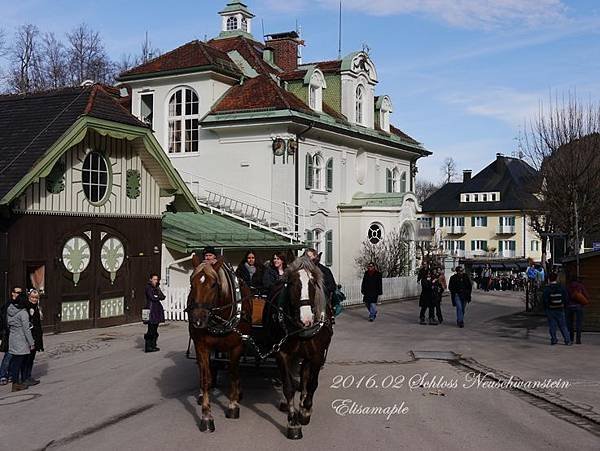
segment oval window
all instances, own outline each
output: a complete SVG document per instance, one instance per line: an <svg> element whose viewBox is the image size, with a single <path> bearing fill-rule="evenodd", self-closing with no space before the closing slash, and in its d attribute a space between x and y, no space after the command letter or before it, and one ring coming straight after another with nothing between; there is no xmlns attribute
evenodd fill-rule
<svg viewBox="0 0 600 451"><path fill-rule="evenodd" d="M106 196L109 189L109 171L107 162L103 155L98 152L91 151L85 158L82 170L82 180L83 190L86 197L91 203L100 203Z"/></svg>
<svg viewBox="0 0 600 451"><path fill-rule="evenodd" d="M370 242L371 243L375 245L378 244L382 241L383 237L383 230L382 226L376 223L374 223L369 227L368 234L368 238Z"/></svg>

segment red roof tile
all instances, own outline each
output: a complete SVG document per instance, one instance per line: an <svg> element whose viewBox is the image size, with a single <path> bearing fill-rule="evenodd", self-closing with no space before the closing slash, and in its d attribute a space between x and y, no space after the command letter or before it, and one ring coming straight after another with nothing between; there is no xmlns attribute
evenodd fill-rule
<svg viewBox="0 0 600 451"><path fill-rule="evenodd" d="M311 114L315 114L305 103L292 93L286 91L282 88L268 75L261 75L254 78L245 80L242 84L232 87L222 99L212 108L212 113L219 114L249 111L266 110L291 110Z"/></svg>
<svg viewBox="0 0 600 451"><path fill-rule="evenodd" d="M183 69L207 66L212 66L216 69L221 70L229 74L241 75L239 69L226 53L218 49L200 41L194 40L158 57L151 60L146 63L124 72L119 77L119 79L125 79L133 76L157 73Z"/></svg>

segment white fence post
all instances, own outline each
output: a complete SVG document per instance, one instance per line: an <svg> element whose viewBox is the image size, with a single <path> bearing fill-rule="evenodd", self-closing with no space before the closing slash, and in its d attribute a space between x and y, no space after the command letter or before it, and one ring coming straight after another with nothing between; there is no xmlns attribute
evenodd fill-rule
<svg viewBox="0 0 600 451"><path fill-rule="evenodd" d="M382 301L396 299L401 299L418 296L419 292L418 285L415 277L406 276L408 277L384 278L382 282L383 293L378 300ZM346 294L346 299L342 305L346 306L361 304L363 297L361 293L361 279L357 279L350 281L342 282L342 291Z"/></svg>

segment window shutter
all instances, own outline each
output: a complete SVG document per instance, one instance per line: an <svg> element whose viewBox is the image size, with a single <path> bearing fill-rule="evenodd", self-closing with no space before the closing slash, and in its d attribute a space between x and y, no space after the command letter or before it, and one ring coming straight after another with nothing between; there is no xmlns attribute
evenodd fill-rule
<svg viewBox="0 0 600 451"><path fill-rule="evenodd" d="M314 236L313 231L309 230L306 230L306 247L308 248L312 248L314 243Z"/></svg>
<svg viewBox="0 0 600 451"><path fill-rule="evenodd" d="M471 227L475 227L475 217L471 217Z"/></svg>
<svg viewBox="0 0 600 451"><path fill-rule="evenodd" d="M487 225L487 217L482 217L482 225L483 227L487 227L488 223Z"/></svg>
<svg viewBox="0 0 600 451"><path fill-rule="evenodd" d="M332 266L333 260L333 232L334 231L330 230L326 232L325 237L325 262L326 266Z"/></svg>
<svg viewBox="0 0 600 451"><path fill-rule="evenodd" d="M326 168L326 189L329 193L333 191L333 158L330 158L327 163Z"/></svg>
<svg viewBox="0 0 600 451"><path fill-rule="evenodd" d="M314 169L314 163L313 158L311 154L307 153L306 155L305 172L305 188L308 190L312 189L313 185Z"/></svg>
<svg viewBox="0 0 600 451"><path fill-rule="evenodd" d="M475 242L473 239L471 242L471 251L475 251L476 250L475 247Z"/></svg>
<svg viewBox="0 0 600 451"><path fill-rule="evenodd" d="M391 193L393 191L393 187L392 172L390 169L386 169L386 191L387 193Z"/></svg>

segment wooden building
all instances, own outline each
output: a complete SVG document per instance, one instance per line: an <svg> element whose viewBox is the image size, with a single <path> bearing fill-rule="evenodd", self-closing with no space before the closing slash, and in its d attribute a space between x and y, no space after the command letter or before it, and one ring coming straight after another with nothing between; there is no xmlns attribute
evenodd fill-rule
<svg viewBox="0 0 600 451"><path fill-rule="evenodd" d="M197 203L147 126L129 113L121 104L118 90L97 84L30 95L0 96L0 292L7 297L11 286L17 285L41 290L45 330L61 331L113 325L140 320L141 310L145 304L144 289L151 272L160 272L162 241L161 217L165 210L198 211Z"/></svg>
<svg viewBox="0 0 600 451"><path fill-rule="evenodd" d="M580 269L579 273L582 282L590 294L590 305L586 306L584 310L584 323L583 327L584 331L600 331L600 251L593 251L584 253L579 255ZM577 266L576 257L570 257L563 260L563 264L565 268L565 272L568 277L577 274Z"/></svg>

